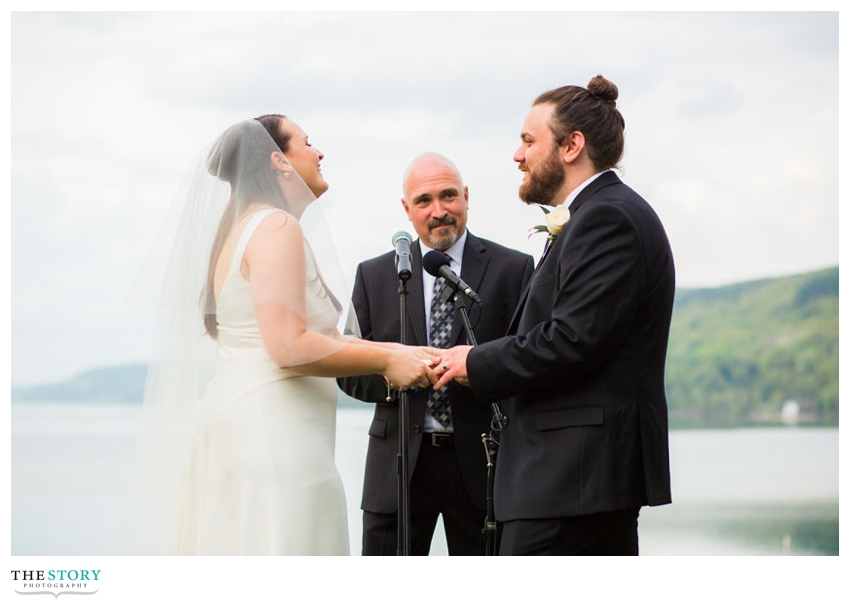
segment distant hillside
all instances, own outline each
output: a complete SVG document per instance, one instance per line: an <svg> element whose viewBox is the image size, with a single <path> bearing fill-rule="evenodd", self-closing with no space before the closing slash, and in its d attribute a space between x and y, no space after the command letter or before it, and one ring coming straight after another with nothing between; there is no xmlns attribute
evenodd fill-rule
<svg viewBox="0 0 850 607"><path fill-rule="evenodd" d="M839 376L838 372L839 272L837 267L799 275L754 281L708 289L681 289L676 294L667 364L667 395L673 425L741 425L756 421L776 421L783 404L788 401L797 401L803 419L831 425L838 424Z"/></svg>
<svg viewBox="0 0 850 607"><path fill-rule="evenodd" d="M672 426L736 426L778 421L783 404L795 400L800 409L800 421L831 425L838 425L838 360L839 280L838 267L800 275L759 280L715 288L677 290L667 362L667 392ZM147 366L138 364L92 370L60 383L30 387L12 387L12 401L44 401L138 403L142 401ZM343 406L367 405L344 396L340 401Z"/></svg>
<svg viewBox="0 0 850 607"><path fill-rule="evenodd" d="M143 363L95 369L80 374L66 381L27 387L12 386L11 395L12 401L69 402L106 403L142 403L148 366Z"/></svg>
<svg viewBox="0 0 850 607"><path fill-rule="evenodd" d="M27 387L12 386L11 395L12 402L34 402L103 403L117 403L140 404L143 400L148 364L131 364L127 365L94 369L80 374L66 381ZM348 407L355 406L371 406L340 393L340 406Z"/></svg>

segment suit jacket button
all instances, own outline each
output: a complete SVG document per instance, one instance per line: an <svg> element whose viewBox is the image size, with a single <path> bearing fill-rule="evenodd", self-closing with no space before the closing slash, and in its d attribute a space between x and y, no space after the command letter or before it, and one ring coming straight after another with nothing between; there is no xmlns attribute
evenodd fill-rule
<svg viewBox="0 0 850 607"><path fill-rule="evenodd" d="M421 431L421 426L417 424L414 424L413 427L413 432L416 433L420 433Z"/></svg>

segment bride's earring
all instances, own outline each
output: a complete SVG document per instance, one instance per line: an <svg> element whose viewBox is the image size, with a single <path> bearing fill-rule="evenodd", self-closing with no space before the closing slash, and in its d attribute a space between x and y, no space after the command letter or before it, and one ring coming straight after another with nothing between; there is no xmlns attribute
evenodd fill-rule
<svg viewBox="0 0 850 607"><path fill-rule="evenodd" d="M282 175L284 179L289 179L291 176L291 172L283 172Z"/></svg>

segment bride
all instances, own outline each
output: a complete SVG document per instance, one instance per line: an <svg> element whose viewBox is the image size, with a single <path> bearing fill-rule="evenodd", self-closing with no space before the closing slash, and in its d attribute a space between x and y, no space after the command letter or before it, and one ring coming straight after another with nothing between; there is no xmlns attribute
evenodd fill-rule
<svg viewBox="0 0 850 607"><path fill-rule="evenodd" d="M150 370L145 401L148 416L134 500L137 513L132 528L134 552L159 554L268 555L349 554L347 515L342 483L334 463L337 389L333 377L378 373L402 387L427 386L434 382L437 358L420 348L361 340L341 335L336 327L343 311L331 288L332 273L321 270L305 233L307 206L329 188L319 168L323 157L300 127L283 115L267 115L233 125L214 141L188 185L166 277L163 304L167 314L158 356ZM204 372L204 348L215 344L215 373L209 381ZM320 244L325 251L332 244L326 237Z"/></svg>

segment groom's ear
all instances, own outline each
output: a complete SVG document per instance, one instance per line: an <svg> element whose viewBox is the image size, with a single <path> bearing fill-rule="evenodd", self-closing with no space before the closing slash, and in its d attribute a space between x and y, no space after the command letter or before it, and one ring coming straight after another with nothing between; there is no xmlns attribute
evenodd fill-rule
<svg viewBox="0 0 850 607"><path fill-rule="evenodd" d="M585 139L583 134L579 131L572 131L566 138L561 147L561 152L560 156L565 164L572 164L580 157L582 152L585 148Z"/></svg>

